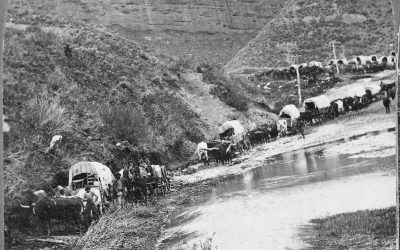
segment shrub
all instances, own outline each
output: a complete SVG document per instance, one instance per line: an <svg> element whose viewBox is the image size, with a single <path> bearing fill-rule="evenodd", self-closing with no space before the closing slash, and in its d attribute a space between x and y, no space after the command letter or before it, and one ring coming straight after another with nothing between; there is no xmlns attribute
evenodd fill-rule
<svg viewBox="0 0 400 250"><path fill-rule="evenodd" d="M33 137L40 136L48 138L56 134L61 134L65 132L70 132L73 130L75 119L69 115L66 109L60 106L59 102L56 100L51 100L43 97L41 98L37 98L32 100L26 104L24 110L21 115L22 125L18 132L24 136L28 137Z"/></svg>
<svg viewBox="0 0 400 250"><path fill-rule="evenodd" d="M239 110L240 111L248 111L248 99L243 92L243 90L238 86L241 84L235 81L231 83L223 74L223 71L213 68L208 70L203 73L203 81L208 82L206 83L217 85L210 89L210 93L219 97L221 101L225 102L226 104Z"/></svg>
<svg viewBox="0 0 400 250"><path fill-rule="evenodd" d="M200 64L200 65L196 67L196 72L199 73L204 73L213 69L213 65L212 67L211 65L206 63L204 63Z"/></svg>
<svg viewBox="0 0 400 250"><path fill-rule="evenodd" d="M116 139L123 141L127 141L134 146L138 146L141 142L145 142L148 134L148 127L146 123L146 119L141 110L137 108L124 105L115 104L116 105L105 107L101 110L101 115L103 122L108 130L114 135Z"/></svg>
<svg viewBox="0 0 400 250"><path fill-rule="evenodd" d="M191 63L189 59L185 58L179 58L178 60L174 60L168 68L169 68L169 70L175 73L182 72L186 70L191 68Z"/></svg>
<svg viewBox="0 0 400 250"><path fill-rule="evenodd" d="M228 105L235 108L240 111L247 111L248 109L248 101L246 96L242 93L241 92L239 88L235 87L232 85L228 85L227 92L226 94L222 96L221 100L225 102Z"/></svg>

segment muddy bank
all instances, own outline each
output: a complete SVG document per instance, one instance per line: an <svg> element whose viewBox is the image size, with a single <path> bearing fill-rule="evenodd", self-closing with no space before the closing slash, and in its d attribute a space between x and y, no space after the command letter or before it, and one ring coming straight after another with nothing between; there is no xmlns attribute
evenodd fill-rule
<svg viewBox="0 0 400 250"><path fill-rule="evenodd" d="M147 207L140 205L129 204L126 208L116 210L112 209L102 216L98 223L92 226L84 236L74 245L74 249L154 249L158 239L170 214L177 209L202 203L206 200L211 192L212 187L217 184L217 180L202 183L183 185L175 187L174 191L166 194L166 196L152 197Z"/></svg>
<svg viewBox="0 0 400 250"><path fill-rule="evenodd" d="M153 249L165 226L170 214L184 207L193 206L202 203L208 199L214 186L221 182L240 177L246 172L262 165L266 157L285 152L354 136L365 134L372 131L379 131L395 127L395 114L384 114L383 105L379 102L373 104L358 114L346 115L317 127L311 128L305 140L296 136L280 138L276 141L261 145L254 149L247 155L243 156L236 160L236 164L229 166L212 166L211 168L201 169L195 174L174 176L173 190L164 197L153 197L148 207L130 205L123 210L111 211L104 215L97 224L92 226L84 237L75 245L75 249L121 249L125 248L136 249Z"/></svg>
<svg viewBox="0 0 400 250"><path fill-rule="evenodd" d="M248 170L262 166L264 159L274 155L303 148L319 145L330 142L346 138L350 138L354 136L364 135L370 132L377 131L382 131L396 128L396 116L394 111L390 114L385 114L384 108L381 102L376 102L360 112L351 112L334 120L326 122L322 125L310 128L307 132L305 140L299 136L283 137L271 142L255 147L247 154L235 160L235 164L222 166L213 166L210 168L202 169L202 164L198 164L199 172L189 175L174 176L174 180L178 182L187 183L195 183L201 181L217 178L223 179L233 175L241 175Z"/></svg>

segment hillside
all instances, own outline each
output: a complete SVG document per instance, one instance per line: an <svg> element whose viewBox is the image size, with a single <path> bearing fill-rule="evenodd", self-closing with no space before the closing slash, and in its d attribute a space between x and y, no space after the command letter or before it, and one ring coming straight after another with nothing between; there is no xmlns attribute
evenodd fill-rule
<svg viewBox="0 0 400 250"><path fill-rule="evenodd" d="M83 160L98 161L106 164L115 171L121 168L128 162L136 162L140 157L148 156L153 164L167 164L170 168L175 167L191 158L198 142L215 137L215 128L220 123L235 118L240 118L245 124L249 121L265 122L269 117L267 112L255 107L250 100L246 105L246 110L238 110L210 93L211 85L203 83L201 78L191 77L194 73L181 61L175 61L166 57L158 58L145 51L136 43L103 31L84 26L50 27L27 26L20 24L8 23L6 31L4 97L5 114L8 115L11 131L5 135L6 195L11 196L26 188L44 189L50 191L52 186L65 183L65 173L72 164ZM49 151L51 138L55 135L63 135L62 143ZM134 147L132 152L115 146L117 142L127 141ZM64 54L64 44L71 44L72 50L71 58ZM244 90L240 90L247 101L251 95Z"/></svg>
<svg viewBox="0 0 400 250"><path fill-rule="evenodd" d="M386 0L367 0L345 1L339 0L329 1L303 0L294 0L285 8L259 32L257 36L238 52L230 62L225 65L225 70L229 72L242 71L246 68L277 67L288 66L282 51L277 48L277 44L289 42L297 42L298 49L296 53L299 63L308 62L312 60L323 61L333 58L332 47L328 44L332 39L344 44L344 51L347 58L357 55L369 55L373 54L388 55L394 42L391 6ZM342 50L339 46L336 51L337 55L341 58Z"/></svg>
<svg viewBox="0 0 400 250"><path fill-rule="evenodd" d="M10 2L11 6L9 11L12 15L8 21L27 24L43 24L52 25L56 23L68 24L72 23L81 24L88 24L103 28L145 45L156 53L171 56L189 58L194 62L206 62L216 64L220 63L224 64L228 61L252 38L256 36L257 32L267 24L282 7L285 1L273 0L241 0L237 1L217 0L202 0L198 1L174 0L147 1L143 0L118 0L114 1L106 0L97 1L89 0L76 0L70 1L54 0L17 0Z"/></svg>

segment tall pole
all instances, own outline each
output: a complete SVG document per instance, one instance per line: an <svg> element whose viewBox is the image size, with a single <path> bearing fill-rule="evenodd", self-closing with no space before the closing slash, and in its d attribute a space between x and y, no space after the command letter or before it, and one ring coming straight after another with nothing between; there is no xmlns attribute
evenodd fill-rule
<svg viewBox="0 0 400 250"><path fill-rule="evenodd" d="M8 0L0 0L0 113L2 121L3 119L3 55L4 41L5 25L5 21L7 10L8 4ZM4 247L4 188L4 182L3 175L4 177L3 164L3 124L4 123L0 122L0 128L1 132L0 137L0 176L0 245L2 242Z"/></svg>
<svg viewBox="0 0 400 250"><path fill-rule="evenodd" d="M298 89L299 101L299 106L302 102L301 91L300 83L300 79L299 68L300 65L295 65L296 72L297 76Z"/></svg>
<svg viewBox="0 0 400 250"><path fill-rule="evenodd" d="M336 67L337 71L338 76L340 74L337 60L335 49L335 42L334 41L332 42L331 43L333 47L333 53L335 61L335 62Z"/></svg>

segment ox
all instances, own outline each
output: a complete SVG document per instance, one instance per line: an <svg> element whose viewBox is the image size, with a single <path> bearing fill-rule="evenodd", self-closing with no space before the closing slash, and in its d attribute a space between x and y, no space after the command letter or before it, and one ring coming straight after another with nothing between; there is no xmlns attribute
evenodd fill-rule
<svg viewBox="0 0 400 250"><path fill-rule="evenodd" d="M280 136L283 137L281 136L286 136L287 132L287 121L285 120L279 120L277 124L278 129L279 133Z"/></svg>
<svg viewBox="0 0 400 250"><path fill-rule="evenodd" d="M82 200L77 197L69 198L52 198L46 197L41 199L40 199L35 203L28 205L24 205L20 204L20 206L24 208L31 209L32 213L39 218L41 224L45 223L47 227L47 234L51 235L50 226L51 219L64 220L72 220L76 222L81 226L84 224L83 217L83 204Z"/></svg>
<svg viewBox="0 0 400 250"><path fill-rule="evenodd" d="M268 142L270 138L270 132L266 126L264 126L264 127L252 130L248 132L247 132L246 136L249 140L252 145L258 144L264 142Z"/></svg>
<svg viewBox="0 0 400 250"><path fill-rule="evenodd" d="M198 155L199 159L203 161L204 165L207 165L209 163L208 150L208 146L206 142L200 142L198 145L195 153Z"/></svg>
<svg viewBox="0 0 400 250"><path fill-rule="evenodd" d="M207 146L209 155L214 157L215 161L218 164L220 161L222 164L229 163L230 163L233 157L235 156L236 152L236 144L234 144L229 141L213 141L208 143L207 142Z"/></svg>
<svg viewBox="0 0 400 250"><path fill-rule="evenodd" d="M277 124L275 123L274 123L267 125L267 128L270 132L270 138L272 139L276 139L279 133Z"/></svg>

